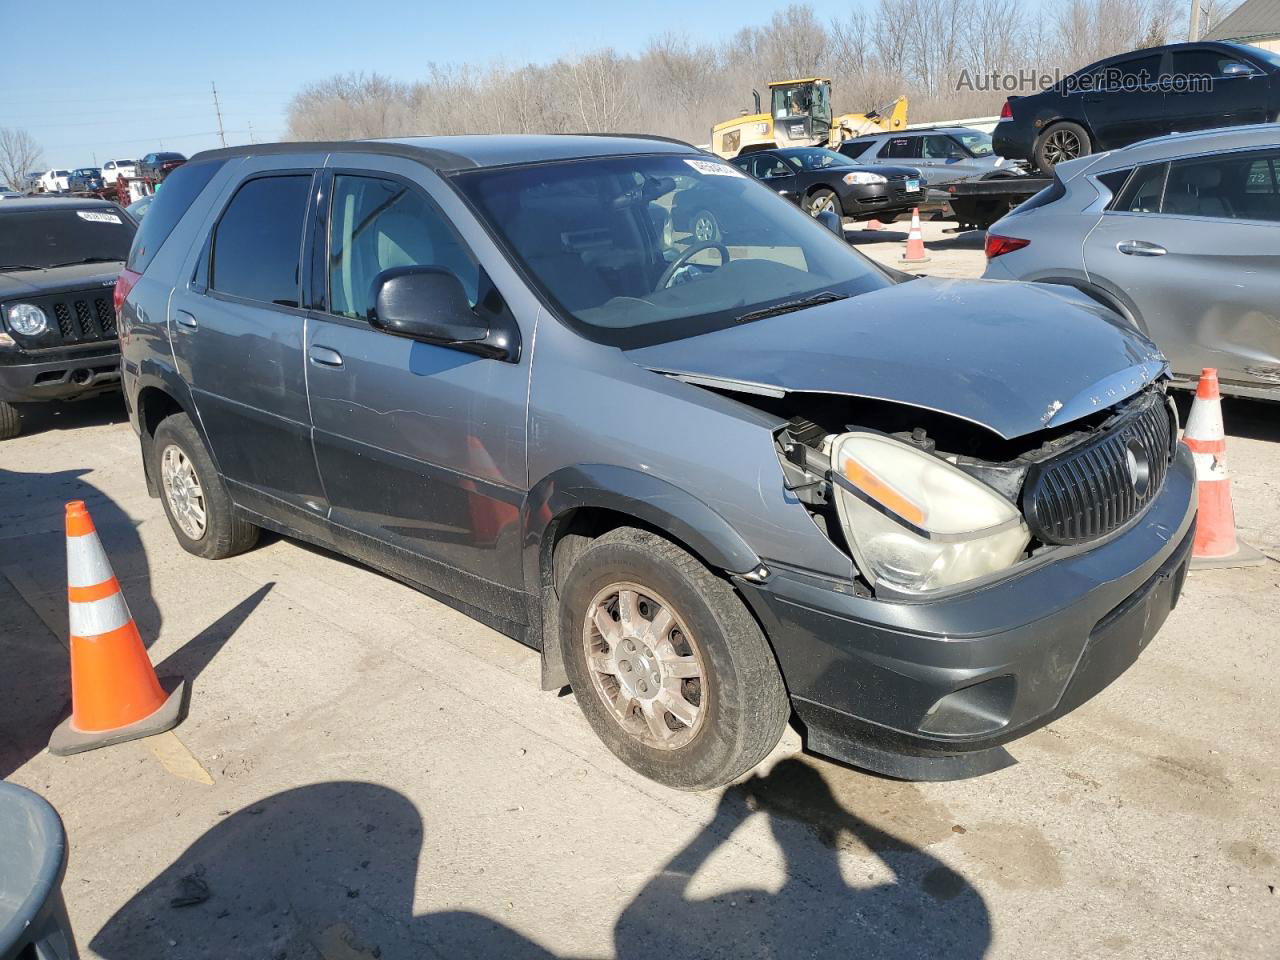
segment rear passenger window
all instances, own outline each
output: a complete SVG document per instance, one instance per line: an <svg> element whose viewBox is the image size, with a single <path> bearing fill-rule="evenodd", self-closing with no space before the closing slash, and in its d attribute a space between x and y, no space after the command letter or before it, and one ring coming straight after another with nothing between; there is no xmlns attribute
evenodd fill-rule
<svg viewBox="0 0 1280 960"><path fill-rule="evenodd" d="M879 158L914 158L919 157L919 137L899 137L888 140L878 153Z"/></svg>
<svg viewBox="0 0 1280 960"><path fill-rule="evenodd" d="M1277 193L1277 163L1280 159L1280 151L1269 150L1246 153L1228 154L1174 161L1171 165L1164 201L1164 212L1183 216L1274 221L1280 220L1280 197Z"/></svg>
<svg viewBox="0 0 1280 960"><path fill-rule="evenodd" d="M166 178L163 188L158 192L135 236L126 267L138 273L144 272L164 242L196 198L226 162L221 159L186 164L176 169Z"/></svg>
<svg viewBox="0 0 1280 960"><path fill-rule="evenodd" d="M299 267L303 228L312 176L296 174L255 178L240 187L220 219L213 238L209 286L216 291L245 299L292 307L299 307Z"/></svg>
<svg viewBox="0 0 1280 960"><path fill-rule="evenodd" d="M362 176L336 175L332 195L328 267L330 312L356 319L372 317L374 281L382 271L399 266L433 266L448 269L460 280L472 305L476 305L480 268L442 212L426 197L402 182Z"/></svg>
<svg viewBox="0 0 1280 960"><path fill-rule="evenodd" d="M1127 212L1150 213L1160 212L1168 164L1161 163L1140 168L1132 175L1117 201L1111 205L1110 210Z"/></svg>

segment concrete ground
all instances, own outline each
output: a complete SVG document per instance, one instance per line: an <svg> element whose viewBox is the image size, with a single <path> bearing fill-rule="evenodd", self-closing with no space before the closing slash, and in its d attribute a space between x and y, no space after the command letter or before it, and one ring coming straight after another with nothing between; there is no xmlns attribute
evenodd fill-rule
<svg viewBox="0 0 1280 960"><path fill-rule="evenodd" d="M62 812L71 843L64 894L84 956L119 958L713 957L1275 957L1280 939L1280 713L1280 418L1266 405L1228 402L1229 454L1241 533L1271 555L1264 567L1192 573L1181 603L1134 669L1077 712L1011 746L1019 764L975 781L932 784L897 783L799 753L794 735L747 782L718 794L676 794L628 772L594 738L571 698L538 692L536 655L414 591L335 556L277 537L231 561L202 562L181 551L142 483L136 443L117 400L36 415L0 456L0 775L41 792ZM193 687L189 718L173 733L65 759L43 751L51 730L68 711L62 503L75 497L87 500L161 675L184 675ZM934 270L980 270L980 234L942 252L928 224ZM864 243L871 255L898 256L900 243Z"/></svg>

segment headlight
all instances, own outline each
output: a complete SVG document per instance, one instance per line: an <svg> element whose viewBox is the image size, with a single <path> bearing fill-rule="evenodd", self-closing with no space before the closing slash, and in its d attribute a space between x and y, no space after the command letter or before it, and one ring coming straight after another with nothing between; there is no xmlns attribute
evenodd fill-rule
<svg viewBox="0 0 1280 960"><path fill-rule="evenodd" d="M48 328L47 318L43 310L33 304L23 303L10 305L5 313L9 327L16 333L26 336L36 336L45 332Z"/></svg>
<svg viewBox="0 0 1280 960"><path fill-rule="evenodd" d="M886 177L878 174L862 171L854 171L843 176L843 182L849 185L861 185L882 184L887 183Z"/></svg>
<svg viewBox="0 0 1280 960"><path fill-rule="evenodd" d="M831 458L838 513L861 570L876 586L916 596L948 587L1007 568L1019 560L1031 537L1019 510L989 487L937 457L886 436L868 433L846 433L833 439Z"/></svg>

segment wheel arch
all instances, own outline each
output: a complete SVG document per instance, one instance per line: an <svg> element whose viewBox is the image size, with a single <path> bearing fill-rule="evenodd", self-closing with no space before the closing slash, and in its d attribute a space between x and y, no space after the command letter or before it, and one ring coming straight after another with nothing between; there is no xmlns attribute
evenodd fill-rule
<svg viewBox="0 0 1280 960"><path fill-rule="evenodd" d="M133 400L133 408L142 451L143 470L148 494L152 497L160 497L158 481L151 473L151 452L156 430L161 422L171 416L181 413L188 416L213 459L214 455L208 443L198 416L182 391L175 390L163 379L147 379L138 389Z"/></svg>
<svg viewBox="0 0 1280 960"><path fill-rule="evenodd" d="M532 614L540 624L543 689L558 689L567 683L558 640L559 630L558 579L578 551L595 538L619 526L633 526L656 533L686 551L719 575L750 572L761 563L760 558L730 524L702 501L663 479L629 468L606 465L588 465L562 469L546 477L532 489L526 502L524 546L525 581L534 599Z"/></svg>

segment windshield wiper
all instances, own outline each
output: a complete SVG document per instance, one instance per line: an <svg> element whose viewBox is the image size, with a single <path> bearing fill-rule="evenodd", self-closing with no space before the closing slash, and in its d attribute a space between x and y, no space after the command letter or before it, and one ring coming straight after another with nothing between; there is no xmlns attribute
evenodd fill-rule
<svg viewBox="0 0 1280 960"><path fill-rule="evenodd" d="M812 296L782 303L756 311L744 314L736 318L737 322L744 323L798 311L814 306L846 299L848 295L826 292Z"/></svg>
<svg viewBox="0 0 1280 960"><path fill-rule="evenodd" d="M8 264L0 265L0 270L40 270L47 269L47 267L28 264L14 263L16 264Z"/></svg>
<svg viewBox="0 0 1280 960"><path fill-rule="evenodd" d="M107 257L93 256L64 262L52 264L51 268L63 267L73 265L96 263L121 262L121 258L115 257Z"/></svg>

